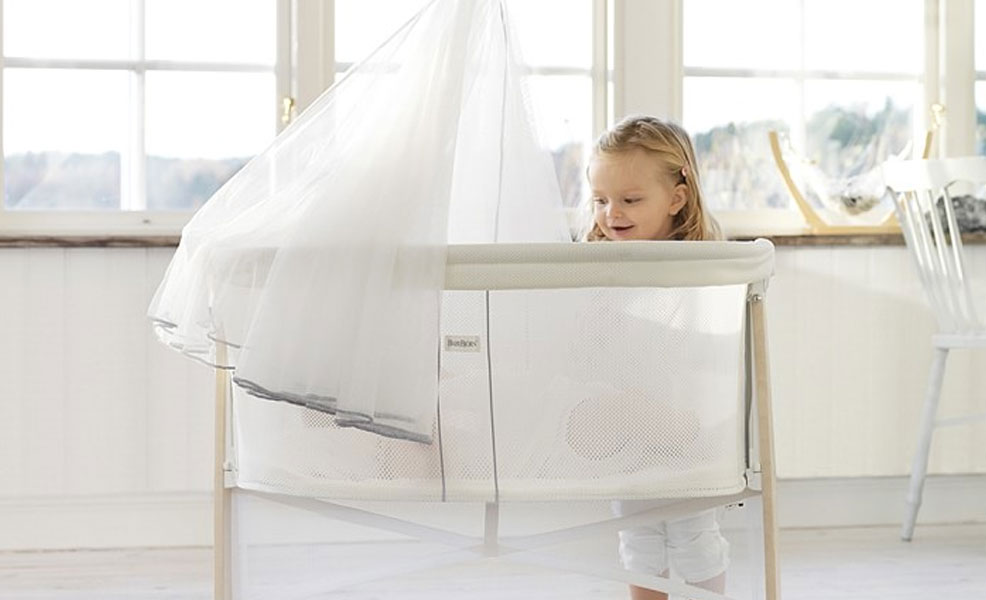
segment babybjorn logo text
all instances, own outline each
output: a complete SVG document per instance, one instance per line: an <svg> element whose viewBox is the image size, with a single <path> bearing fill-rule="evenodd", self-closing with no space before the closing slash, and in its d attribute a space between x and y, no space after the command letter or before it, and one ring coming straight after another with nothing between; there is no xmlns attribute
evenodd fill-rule
<svg viewBox="0 0 986 600"><path fill-rule="evenodd" d="M445 336L445 350L459 352L480 352L480 336Z"/></svg>

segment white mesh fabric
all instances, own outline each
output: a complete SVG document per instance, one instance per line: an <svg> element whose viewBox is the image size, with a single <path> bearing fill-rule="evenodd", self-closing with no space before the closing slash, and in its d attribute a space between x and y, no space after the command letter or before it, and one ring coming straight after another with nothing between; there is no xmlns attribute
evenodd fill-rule
<svg viewBox="0 0 986 600"><path fill-rule="evenodd" d="M574 497L589 498L698 496L731 493L743 488L741 384L743 359L742 325L745 285L707 288L562 290L543 292L496 292L491 305L495 422L499 492L503 499Z"/></svg>
<svg viewBox="0 0 986 600"><path fill-rule="evenodd" d="M439 501L443 498L438 444L422 444L412 441L376 435L356 428L340 427L332 416L323 412L285 403L278 403L256 398L236 389L233 414L235 419L237 483L242 488L301 496L341 498L401 498Z"/></svg>
<svg viewBox="0 0 986 600"><path fill-rule="evenodd" d="M683 497L722 495L742 490L745 461L741 394L744 358L742 340L746 285L669 289L641 288L492 291L443 293L440 362L439 410L433 427L436 443L425 445L340 428L320 412L246 397L237 402L239 485L250 488L332 498L479 501Z"/></svg>

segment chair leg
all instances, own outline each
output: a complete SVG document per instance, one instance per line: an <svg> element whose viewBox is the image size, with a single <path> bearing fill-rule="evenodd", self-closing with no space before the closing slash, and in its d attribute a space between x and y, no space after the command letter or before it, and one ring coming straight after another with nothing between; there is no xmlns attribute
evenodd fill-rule
<svg viewBox="0 0 986 600"><path fill-rule="evenodd" d="M920 426L918 445L913 460L908 493L906 499L906 512L901 531L901 538L905 541L911 541L918 511L921 506L923 486L926 474L929 454L932 437L948 352L948 348L935 348L931 371L929 378Z"/></svg>

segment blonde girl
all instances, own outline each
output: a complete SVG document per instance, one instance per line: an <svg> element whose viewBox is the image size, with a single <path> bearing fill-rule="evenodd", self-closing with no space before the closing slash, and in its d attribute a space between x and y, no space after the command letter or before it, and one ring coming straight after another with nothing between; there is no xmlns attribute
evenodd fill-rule
<svg viewBox="0 0 986 600"><path fill-rule="evenodd" d="M720 229L704 205L694 151L689 136L679 125L650 116L630 116L598 138L587 170L592 202L592 219L586 228L585 241L663 240L721 240ZM620 531L620 559L626 569L665 577L673 570L688 583L721 593L725 587L725 573L729 563L729 543L721 536L716 510L707 510L678 519ZM631 599L636 600L667 600L664 593L631 586ZM641 508L636 502L616 501L613 510L619 515L635 512Z"/></svg>
<svg viewBox="0 0 986 600"><path fill-rule="evenodd" d="M694 151L688 134L677 124L648 116L631 116L623 120L597 140L587 171L592 199L592 222L584 237L584 241L625 240L710 240L721 239L720 229L704 205Z"/></svg>

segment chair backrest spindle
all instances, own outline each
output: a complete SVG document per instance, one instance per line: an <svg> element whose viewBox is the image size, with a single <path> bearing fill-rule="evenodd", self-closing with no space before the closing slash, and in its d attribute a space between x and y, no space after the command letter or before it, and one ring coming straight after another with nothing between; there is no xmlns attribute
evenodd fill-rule
<svg viewBox="0 0 986 600"><path fill-rule="evenodd" d="M888 161L883 168L885 181L894 193L895 206L905 240L942 333L971 333L982 329L973 300L960 231L950 187L957 182L986 183L986 156L940 160Z"/></svg>

